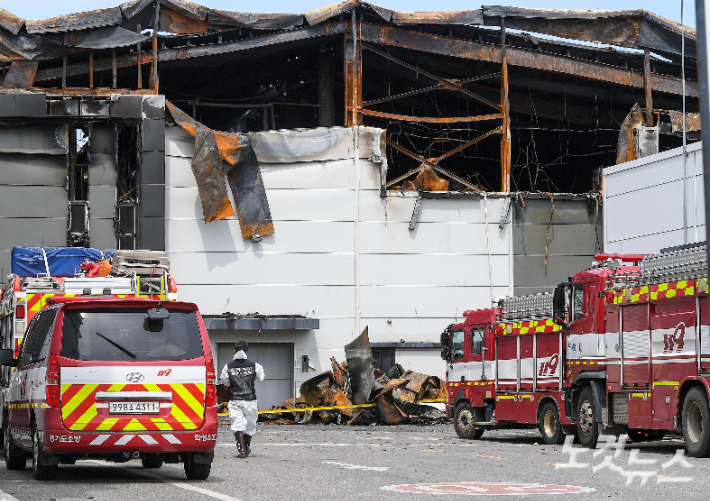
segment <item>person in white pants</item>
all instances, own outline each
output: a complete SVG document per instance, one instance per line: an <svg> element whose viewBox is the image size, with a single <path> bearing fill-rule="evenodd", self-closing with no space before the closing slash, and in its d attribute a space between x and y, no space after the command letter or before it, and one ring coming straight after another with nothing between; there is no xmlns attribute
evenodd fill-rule
<svg viewBox="0 0 710 501"><path fill-rule="evenodd" d="M221 373L221 381L223 385L230 387L230 399L228 406L232 432L234 433L239 451L238 458L246 458L251 452L251 439L256 432L256 424L258 416L258 411L255 387L255 380L263 381L265 377L263 367L247 358L248 348L248 342L240 341L235 344L235 353L232 361L225 365Z"/></svg>

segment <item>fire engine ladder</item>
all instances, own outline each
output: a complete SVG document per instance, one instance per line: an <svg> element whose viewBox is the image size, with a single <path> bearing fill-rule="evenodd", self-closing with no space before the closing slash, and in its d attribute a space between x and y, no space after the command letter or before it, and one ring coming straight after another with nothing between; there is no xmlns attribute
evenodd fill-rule
<svg viewBox="0 0 710 501"><path fill-rule="evenodd" d="M538 320L548 320L553 318L553 295L549 293L539 293L534 295L504 297L498 301L499 311L496 315L496 322L506 324L506 329L512 323L519 323ZM533 333L532 364L533 390L538 392L538 372L537 333ZM560 365L558 386L561 391L563 385L563 377L566 357L565 356L563 341L563 332L560 330L558 342L559 363ZM516 335L517 343L517 377L516 392L521 392L521 369L521 337ZM495 374L495 390L497 394L500 390L499 381L498 337L495 336L495 356L494 360Z"/></svg>
<svg viewBox="0 0 710 501"><path fill-rule="evenodd" d="M671 251L644 257L641 262L641 271L637 280L638 286L645 286L679 281L696 279L697 292L708 292L707 287L708 277L707 244L700 244L686 247ZM708 373L702 369L702 359L704 354L710 362L710 329L701 327L701 301L707 301L707 299L696 295L696 334L695 339L696 355L698 371ZM624 287L626 296L630 295L629 279L625 279L626 285L620 284L617 276L612 276L610 287L615 288ZM621 379L623 383L623 338L622 334L623 330L620 310Z"/></svg>

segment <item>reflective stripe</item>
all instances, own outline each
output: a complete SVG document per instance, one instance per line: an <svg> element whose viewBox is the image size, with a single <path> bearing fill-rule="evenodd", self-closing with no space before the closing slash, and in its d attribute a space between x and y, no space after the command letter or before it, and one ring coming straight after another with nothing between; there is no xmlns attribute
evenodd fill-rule
<svg viewBox="0 0 710 501"><path fill-rule="evenodd" d="M100 435L94 439L90 444L91 445L101 445L111 436L109 435Z"/></svg>
<svg viewBox="0 0 710 501"><path fill-rule="evenodd" d="M116 443L116 445L124 445L126 444L136 436L134 435L123 435Z"/></svg>
<svg viewBox="0 0 710 501"><path fill-rule="evenodd" d="M163 436L169 443L174 445L181 444L183 443L178 439L178 438L171 434L164 434Z"/></svg>
<svg viewBox="0 0 710 501"><path fill-rule="evenodd" d="M153 438L149 435L139 435L140 438L148 445L155 445L159 443Z"/></svg>

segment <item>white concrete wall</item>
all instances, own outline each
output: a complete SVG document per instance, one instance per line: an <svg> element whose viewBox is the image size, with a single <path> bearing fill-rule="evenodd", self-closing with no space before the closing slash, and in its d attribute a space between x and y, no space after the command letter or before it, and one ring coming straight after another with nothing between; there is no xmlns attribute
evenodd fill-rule
<svg viewBox="0 0 710 501"><path fill-rule="evenodd" d="M417 194L389 194L386 199L379 198L380 164L371 158L379 153L379 131L363 129L359 151L362 158L355 159L352 129L341 129L347 136L319 155L283 157L267 155L257 142L269 135L296 151L313 131L278 131L253 135L276 232L258 244L242 239L237 218L204 224L197 188L190 167L194 139L177 127L166 128L166 247L182 300L196 302L204 314L238 313L293 314L320 318L320 329L312 331L214 331L213 342L225 342L242 337L251 342L295 342L295 358L308 354L317 371L329 370L331 356L344 361L343 347L369 325L370 342L438 342L440 332L451 322L462 319L463 310L489 307L492 296L512 293L510 225L499 231L504 199L423 200L420 222L412 232L408 228ZM445 365L433 349L419 354L401 351L406 367L444 377ZM295 372L295 387L314 374ZM493 280L489 284L489 261Z"/></svg>
<svg viewBox="0 0 710 501"><path fill-rule="evenodd" d="M702 149L701 143L697 142L687 146L687 154L684 167L682 147L604 169L604 229L605 251L620 253L658 253L662 248L705 240L705 230Z"/></svg>

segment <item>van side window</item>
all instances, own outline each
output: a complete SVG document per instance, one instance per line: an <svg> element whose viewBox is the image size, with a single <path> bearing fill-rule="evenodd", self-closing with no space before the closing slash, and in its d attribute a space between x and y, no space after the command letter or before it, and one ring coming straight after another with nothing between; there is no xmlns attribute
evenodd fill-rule
<svg viewBox="0 0 710 501"><path fill-rule="evenodd" d="M576 322L578 320L582 318L583 312L583 300L584 284L574 284L572 291L572 322Z"/></svg>
<svg viewBox="0 0 710 501"><path fill-rule="evenodd" d="M471 352L472 355L483 355L484 333L484 328L472 329Z"/></svg>
<svg viewBox="0 0 710 501"><path fill-rule="evenodd" d="M56 310L51 310L38 313L39 318L33 319L32 327L25 342L23 361L22 365L25 366L32 364L44 359L48 350L50 339L49 333L56 317Z"/></svg>
<svg viewBox="0 0 710 501"><path fill-rule="evenodd" d="M455 331L452 333L451 352L452 352L451 359L452 362L463 358L464 354L464 331Z"/></svg>

